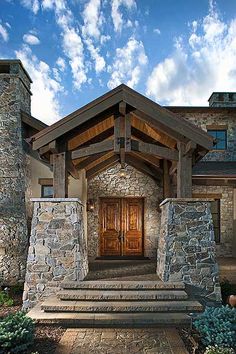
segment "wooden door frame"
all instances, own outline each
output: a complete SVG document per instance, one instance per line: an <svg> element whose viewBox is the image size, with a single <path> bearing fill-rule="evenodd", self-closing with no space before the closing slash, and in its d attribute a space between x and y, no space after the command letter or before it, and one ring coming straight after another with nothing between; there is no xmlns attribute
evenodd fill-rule
<svg viewBox="0 0 236 354"><path fill-rule="evenodd" d="M102 256L101 247L101 231L102 213L101 214L102 206L102 200L111 199L120 199L118 200L127 199L138 199L142 200L142 248L142 253L141 257L144 257L145 245L145 215L146 201L146 197L138 196L102 196L98 198L99 202L99 209L98 207L99 212L98 213L99 217L98 228L99 248L99 257L104 257L106 256ZM120 258L126 257L132 259L132 257L136 257L134 256L120 256ZM112 258L112 256L108 256L106 257ZM121 211L122 209L122 202L121 204ZM122 216L122 211L121 214Z"/></svg>

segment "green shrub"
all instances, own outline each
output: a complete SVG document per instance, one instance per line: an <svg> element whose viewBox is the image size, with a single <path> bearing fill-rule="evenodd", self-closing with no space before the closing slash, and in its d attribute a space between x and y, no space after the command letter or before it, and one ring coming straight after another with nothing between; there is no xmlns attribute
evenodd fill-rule
<svg viewBox="0 0 236 354"><path fill-rule="evenodd" d="M235 354L235 351L231 348L227 348L215 346L211 346L207 347L205 352L203 353L206 354Z"/></svg>
<svg viewBox="0 0 236 354"><path fill-rule="evenodd" d="M236 343L236 309L228 306L222 306L220 307L206 307L205 312L198 316L194 322L194 325L201 335L202 341L205 345L216 345L222 347L234 347Z"/></svg>
<svg viewBox="0 0 236 354"><path fill-rule="evenodd" d="M14 302L12 298L10 297L6 291L0 291L0 306L4 305L7 306L13 306Z"/></svg>
<svg viewBox="0 0 236 354"><path fill-rule="evenodd" d="M231 284L225 277L221 283L220 282L221 287L221 291L223 303L226 304L227 302L227 298L231 295L236 295L236 286L235 284Z"/></svg>
<svg viewBox="0 0 236 354"><path fill-rule="evenodd" d="M26 317L24 312L18 312L18 313L10 315L0 321L0 354L7 353L19 353L25 351L32 343L34 339L34 323L30 318Z"/></svg>

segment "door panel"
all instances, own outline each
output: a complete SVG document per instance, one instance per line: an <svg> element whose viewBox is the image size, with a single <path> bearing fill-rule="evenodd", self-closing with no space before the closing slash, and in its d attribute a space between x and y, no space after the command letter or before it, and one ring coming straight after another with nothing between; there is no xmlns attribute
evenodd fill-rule
<svg viewBox="0 0 236 354"><path fill-rule="evenodd" d="M124 226L124 246L123 250L124 255L129 256L141 256L143 253L143 200L136 198L123 199L123 210L124 218L123 216Z"/></svg>
<svg viewBox="0 0 236 354"><path fill-rule="evenodd" d="M143 199L139 198L101 198L100 217L100 252L101 256L143 256Z"/></svg>
<svg viewBox="0 0 236 354"><path fill-rule="evenodd" d="M121 243L120 239L121 223L121 199L103 199L101 205L101 209L100 232L100 248L102 256L110 255L119 256L121 253Z"/></svg>

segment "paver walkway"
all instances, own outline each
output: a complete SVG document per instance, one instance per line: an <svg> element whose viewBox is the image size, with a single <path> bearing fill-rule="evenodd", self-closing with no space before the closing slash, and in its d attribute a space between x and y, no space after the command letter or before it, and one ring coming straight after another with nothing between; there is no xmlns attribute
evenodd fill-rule
<svg viewBox="0 0 236 354"><path fill-rule="evenodd" d="M56 354L133 354L137 353L150 354L188 354L188 352L185 348L184 344L176 329L149 328L145 329L101 329L103 328L95 329L88 329L67 329L60 342Z"/></svg>

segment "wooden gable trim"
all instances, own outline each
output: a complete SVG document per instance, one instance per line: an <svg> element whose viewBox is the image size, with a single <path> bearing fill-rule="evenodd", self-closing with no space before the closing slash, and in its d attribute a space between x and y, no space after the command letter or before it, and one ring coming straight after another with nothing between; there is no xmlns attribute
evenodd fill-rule
<svg viewBox="0 0 236 354"><path fill-rule="evenodd" d="M65 133L77 127L116 104L123 100L123 94L122 87L119 86L115 89L102 96L95 100L56 123L45 129L32 137L33 149L35 150L45 145L51 141L58 138Z"/></svg>
<svg viewBox="0 0 236 354"><path fill-rule="evenodd" d="M152 101L146 97L131 89L126 86L124 89L124 100L130 105L134 107L139 111L149 116L152 120L154 124L158 123L170 129L174 133L180 136L178 140L184 142L183 137L193 141L209 150L213 148L213 139L208 134L184 119L180 118L171 112Z"/></svg>
<svg viewBox="0 0 236 354"><path fill-rule="evenodd" d="M144 120L155 128L159 129L176 140L186 142L190 140L207 149L211 150L213 146L213 139L199 128L193 125L185 120L178 117L173 113L155 103L149 99L133 90L122 84L115 89L107 93L56 123L33 136L31 139L34 150L38 149L61 136L100 114L122 101L133 107L135 112L140 116L140 113L142 115L141 119Z"/></svg>

